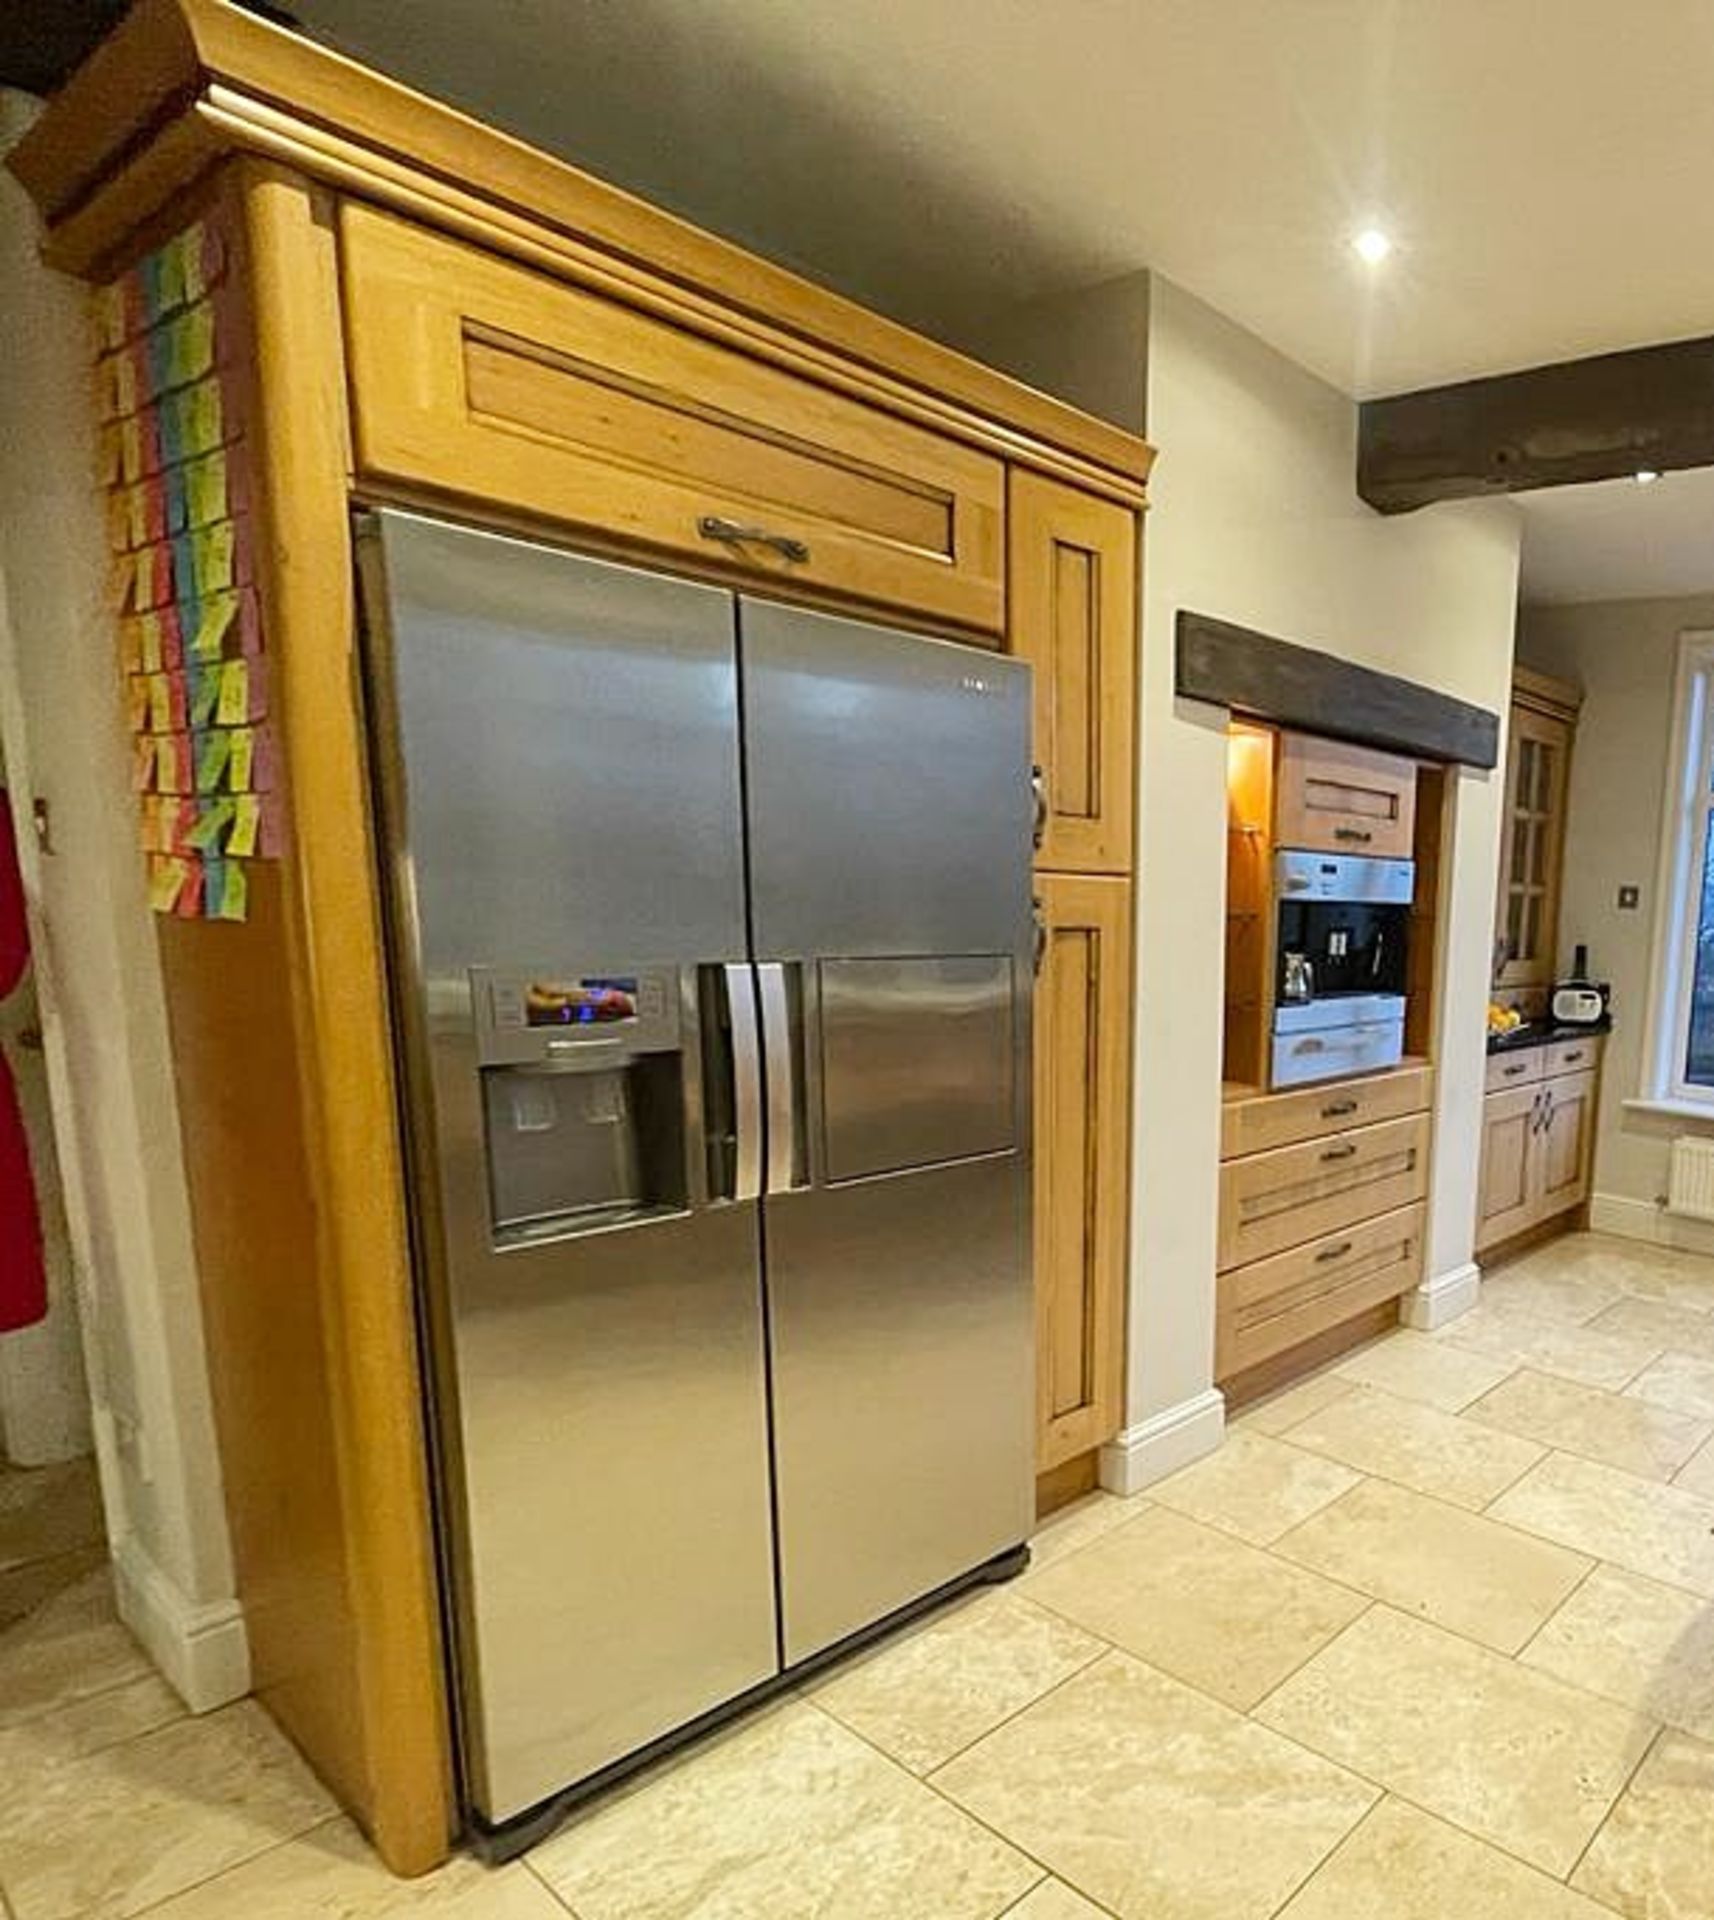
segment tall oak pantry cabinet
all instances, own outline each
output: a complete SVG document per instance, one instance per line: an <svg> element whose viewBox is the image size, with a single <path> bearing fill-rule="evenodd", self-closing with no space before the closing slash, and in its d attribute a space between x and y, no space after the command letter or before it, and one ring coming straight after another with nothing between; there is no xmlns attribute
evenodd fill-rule
<svg viewBox="0 0 1714 1920"><path fill-rule="evenodd" d="M457 1829L352 577L354 503L411 504L829 608L867 612L1030 660L1036 670L1041 973L1036 1009L1039 1464L1050 1492L1088 1480L1093 1450L1118 1427L1127 1224L1138 562L1150 447L219 0L145 0L65 88L9 161L41 210L48 259L96 287L92 387L112 461L116 726L122 651L135 681L159 668L167 616L201 609L170 645L249 662L221 719L255 720L273 768L232 786L213 842L186 856L160 803L188 793L132 707L226 1483L257 1692L371 1834L388 1863L420 1871L445 1853ZM167 417L217 459L220 499L163 524L159 473L186 453L125 423ZM225 416L193 421L181 401L211 381L225 384ZM226 639L205 624L210 594L244 614ZM119 293L176 261L135 313Z"/></svg>

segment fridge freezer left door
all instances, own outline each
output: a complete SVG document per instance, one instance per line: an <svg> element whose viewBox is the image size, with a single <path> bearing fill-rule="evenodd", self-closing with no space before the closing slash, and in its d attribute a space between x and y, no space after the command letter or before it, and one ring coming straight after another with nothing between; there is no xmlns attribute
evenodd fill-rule
<svg viewBox="0 0 1714 1920"><path fill-rule="evenodd" d="M482 1822L499 1825L775 1674L778 1665L757 1209L740 1174L743 1154L708 1150L723 1113L743 1133L741 1088L752 1065L742 876L733 603L730 595L415 516L387 512L366 519L360 548L413 1160L413 1213L435 1382L437 1450L467 1796Z"/></svg>

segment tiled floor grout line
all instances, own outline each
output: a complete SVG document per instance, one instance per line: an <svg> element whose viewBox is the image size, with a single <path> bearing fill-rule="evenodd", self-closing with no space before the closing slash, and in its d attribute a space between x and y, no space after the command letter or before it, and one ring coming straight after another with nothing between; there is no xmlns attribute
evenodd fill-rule
<svg viewBox="0 0 1714 1920"><path fill-rule="evenodd" d="M289 1846L302 1841L323 1830L349 1821L349 1817L337 1809L292 1833L275 1838L241 1857L228 1861L217 1870L190 1880L142 1908L130 1910L126 1920L147 1920L147 1916L188 1895ZM80 1908L76 1913L65 1916L65 1920L80 1920L90 1910Z"/></svg>
<svg viewBox="0 0 1714 1920"><path fill-rule="evenodd" d="M572 1920L580 1920L576 1910L562 1892L550 1882L534 1863L533 1849L519 1857L519 1863L528 1874Z"/></svg>
<svg viewBox="0 0 1714 1920"><path fill-rule="evenodd" d="M1543 1618L1518 1649L1508 1657L1520 1665L1526 1664L1524 1657L1544 1632L1575 1600L1595 1574L1611 1564L1598 1557L1591 1557L1591 1563L1559 1602ZM1592 1695L1597 1698L1607 1698L1602 1695ZM1593 1691L1585 1688L1579 1690L1587 1692Z"/></svg>
<svg viewBox="0 0 1714 1920"><path fill-rule="evenodd" d="M1568 1887L1614 1814L1642 1767L1668 1731L1665 1725L1657 1723L1655 1732L1644 1746L1637 1760L1629 1770L1592 1831L1590 1837L1563 1878Z"/></svg>

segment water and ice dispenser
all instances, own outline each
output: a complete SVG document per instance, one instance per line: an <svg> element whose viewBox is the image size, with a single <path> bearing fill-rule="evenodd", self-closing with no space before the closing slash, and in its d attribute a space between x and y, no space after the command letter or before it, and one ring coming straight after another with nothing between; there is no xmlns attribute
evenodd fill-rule
<svg viewBox="0 0 1714 1920"><path fill-rule="evenodd" d="M684 1122L684 1041L677 969L667 968L635 973L550 976L475 969L472 984L492 1231L497 1247L601 1228L684 1210L687 1198Z"/></svg>

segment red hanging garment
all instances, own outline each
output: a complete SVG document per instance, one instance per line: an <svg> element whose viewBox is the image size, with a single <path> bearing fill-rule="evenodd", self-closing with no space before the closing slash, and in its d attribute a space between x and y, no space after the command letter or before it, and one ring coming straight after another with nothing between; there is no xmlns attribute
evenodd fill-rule
<svg viewBox="0 0 1714 1920"><path fill-rule="evenodd" d="M40 1221L23 1118L9 1065L0 1051L0 1333L18 1330L44 1318L47 1309L46 1280ZM29 941L23 889L8 794L0 787L0 1000L8 996L20 984L29 960Z"/></svg>

